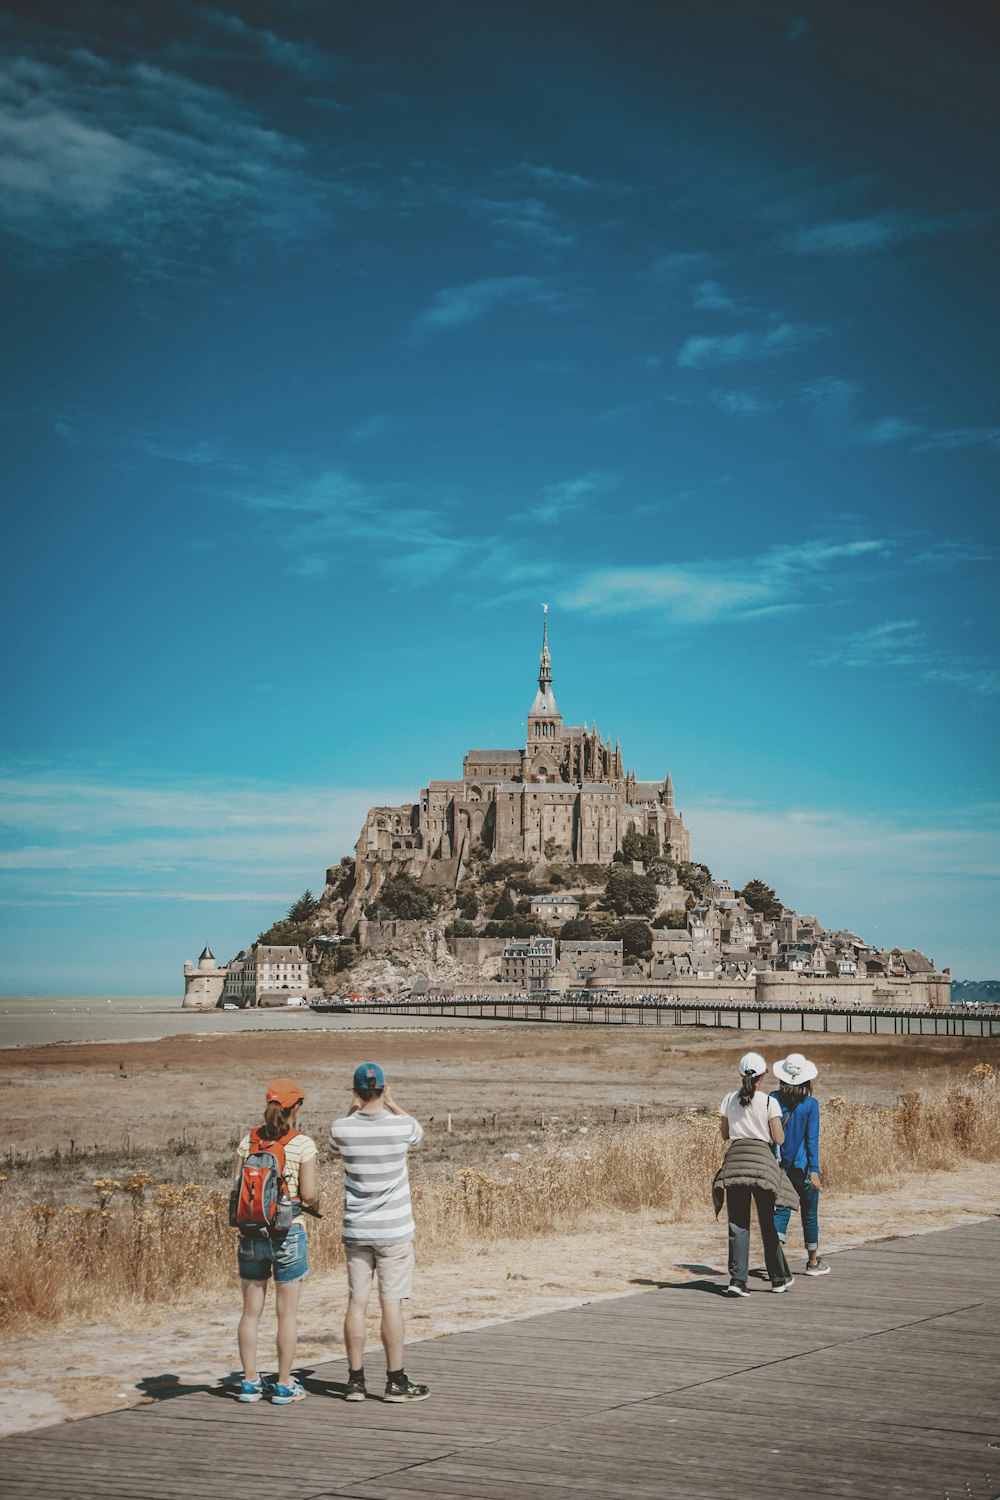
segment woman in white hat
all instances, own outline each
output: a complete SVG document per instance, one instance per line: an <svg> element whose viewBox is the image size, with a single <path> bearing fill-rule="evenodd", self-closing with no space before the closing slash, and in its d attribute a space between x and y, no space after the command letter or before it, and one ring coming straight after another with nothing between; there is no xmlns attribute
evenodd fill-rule
<svg viewBox="0 0 1000 1500"><path fill-rule="evenodd" d="M793 1204L772 1148L784 1140L779 1104L761 1087L768 1065L761 1055L750 1051L739 1060L741 1087L726 1095L720 1106L720 1131L729 1148L713 1183L713 1198L717 1215L724 1199L727 1206L729 1250L729 1296L749 1296L747 1284L749 1264L751 1204L755 1205L763 1244L767 1272L774 1292L786 1292L793 1283L775 1227L775 1201L781 1196Z"/></svg>
<svg viewBox="0 0 1000 1500"><path fill-rule="evenodd" d="M780 1108L784 1138L779 1147L779 1157L782 1170L797 1195L808 1259L804 1274L811 1277L827 1275L831 1268L818 1255L818 1206L821 1187L819 1160L820 1109L812 1090L812 1083L818 1074L818 1068L802 1054L794 1053L774 1065L773 1072L780 1086L770 1097ZM775 1211L775 1226L784 1246L791 1210L783 1206Z"/></svg>

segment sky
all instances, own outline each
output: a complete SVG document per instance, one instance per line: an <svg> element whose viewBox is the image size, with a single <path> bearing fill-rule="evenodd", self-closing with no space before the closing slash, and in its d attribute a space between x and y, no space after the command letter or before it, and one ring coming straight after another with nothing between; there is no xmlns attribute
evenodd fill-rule
<svg viewBox="0 0 1000 1500"><path fill-rule="evenodd" d="M467 748L521 744L537 675L542 601L549 604L555 692L567 722L597 722L643 779L672 774L695 857L737 885L762 876L787 904L887 946L918 947L962 978L998 977L997 609L997 34L985 6L900 0L614 0L246 1L212 4L34 0L0 9L0 286L6 354L0 372L4 552L0 849L1 988L9 993L174 994L205 943L226 961L352 848L369 804L413 800L427 779L458 776Z"/></svg>

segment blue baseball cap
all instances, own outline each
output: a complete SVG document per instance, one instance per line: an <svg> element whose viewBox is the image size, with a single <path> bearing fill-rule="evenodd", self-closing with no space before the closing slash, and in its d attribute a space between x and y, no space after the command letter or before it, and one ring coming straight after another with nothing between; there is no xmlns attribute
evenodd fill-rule
<svg viewBox="0 0 1000 1500"><path fill-rule="evenodd" d="M353 1086L356 1091L361 1092L369 1088L379 1089L384 1088L385 1080L383 1071L376 1063L366 1062L357 1067L353 1076Z"/></svg>

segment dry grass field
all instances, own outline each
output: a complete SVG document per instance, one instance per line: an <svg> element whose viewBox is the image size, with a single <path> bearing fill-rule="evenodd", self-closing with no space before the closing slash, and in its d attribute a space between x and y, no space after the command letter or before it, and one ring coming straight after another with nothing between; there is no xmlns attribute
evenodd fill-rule
<svg viewBox="0 0 1000 1500"><path fill-rule="evenodd" d="M735 1081L735 1061L752 1041L746 1034L576 1030L570 1027L502 1027L495 1030L178 1038L148 1044L54 1046L3 1053L4 1118L8 1123L0 1185L0 1320L10 1347L35 1349L40 1364L54 1348L110 1326L139 1341L178 1318L178 1309L235 1307L234 1238L224 1211L233 1147L242 1129L255 1121L267 1078L288 1072L309 1090L304 1127L322 1144L328 1120L346 1107L351 1069L367 1055L384 1063L399 1102L425 1122L428 1140L411 1161L421 1266L439 1299L428 1331L443 1330L472 1315L465 1294L498 1255L507 1265L504 1279L536 1284L492 1292L477 1312L498 1317L567 1297L620 1290L644 1268L657 1275L725 1239L712 1217L708 1190L722 1151L715 1117L719 1098ZM995 1163L1000 1157L999 1042L956 1039L814 1037L807 1048L821 1068L817 1089L823 1108L823 1243L834 1224L841 1243L886 1230L879 1203L893 1201L892 1230L940 1220L940 1211L997 1212ZM338 1168L326 1159L320 1175L327 1218L309 1223L310 1257L316 1280L341 1302ZM802 1046L802 1038L753 1033L752 1043L771 1061ZM527 1268L554 1262L567 1274L540 1281ZM338 1346L336 1333L322 1337L326 1353ZM111 1399L98 1380L91 1401Z"/></svg>

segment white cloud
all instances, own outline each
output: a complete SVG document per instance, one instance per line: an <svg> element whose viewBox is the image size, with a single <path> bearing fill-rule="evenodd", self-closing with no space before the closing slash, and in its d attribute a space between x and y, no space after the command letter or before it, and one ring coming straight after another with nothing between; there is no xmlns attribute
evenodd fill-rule
<svg viewBox="0 0 1000 1500"><path fill-rule="evenodd" d="M817 661L819 665L866 669L887 669L906 672L909 677L924 684L949 687L987 699L1000 696L1000 671L992 660L947 652L931 642L916 619L903 619L882 622L835 640ZM946 551L923 554L923 562L946 564L964 559Z"/></svg>
<svg viewBox="0 0 1000 1500"><path fill-rule="evenodd" d="M936 216L920 215L896 211L886 211L875 215L847 220L831 221L792 232L782 239L781 247L797 255L829 254L850 255L879 251L915 238L970 229L987 221L990 215L970 211Z"/></svg>
<svg viewBox="0 0 1000 1500"><path fill-rule="evenodd" d="M743 331L727 335L692 335L685 340L677 356L678 367L695 369L718 364L766 361L795 353L830 336L830 330L821 326L781 322L765 329Z"/></svg>
<svg viewBox="0 0 1000 1500"><path fill-rule="evenodd" d="M562 608L585 610L598 614L622 614L652 611L678 624L699 625L726 619L752 618L803 607L815 591L825 572L840 563L879 560L893 551L891 542L875 538L846 541L817 540L775 547L754 557L594 569L585 573L574 586L559 595Z"/></svg>
<svg viewBox="0 0 1000 1500"><path fill-rule="evenodd" d="M743 304L727 294L717 281L707 279L699 282L692 288L692 305L698 310L738 313L743 311Z"/></svg>
<svg viewBox="0 0 1000 1500"><path fill-rule="evenodd" d="M855 441L865 446L887 446L906 441L920 434L922 426L906 418L890 416L860 427L857 432Z"/></svg>
<svg viewBox="0 0 1000 1500"><path fill-rule="evenodd" d="M540 187L561 191L580 192L591 192L597 188L597 184L577 173L563 171L544 164L533 164L522 162L511 170L511 175L529 179Z"/></svg>
<svg viewBox="0 0 1000 1500"><path fill-rule="evenodd" d="M620 476L608 472L596 470L546 486L542 492L542 499L523 513L525 519L535 523L554 524L583 511L595 497L614 491L621 485Z"/></svg>
<svg viewBox="0 0 1000 1500"><path fill-rule="evenodd" d="M85 899L130 892L150 900L197 899L254 901L295 895L306 885L321 886L326 866L352 849L369 806L412 800L416 790L378 787L353 789L166 778L144 782L44 772L23 774L10 771L0 776L0 903L11 899L41 902L70 895Z"/></svg>
<svg viewBox="0 0 1000 1500"><path fill-rule="evenodd" d="M697 251L669 252L656 260L650 269L656 278L665 282L673 282L711 269L716 263L716 257L705 252Z"/></svg>
<svg viewBox="0 0 1000 1500"><path fill-rule="evenodd" d="M919 453L943 451L952 451L967 447L984 446L1000 450L1000 427L988 427L956 428L942 430L931 433L913 450Z"/></svg>
<svg viewBox="0 0 1000 1500"><path fill-rule="evenodd" d="M716 408L728 414L739 416L751 416L776 409L781 403L747 390L729 388L713 390L708 398Z"/></svg>
<svg viewBox="0 0 1000 1500"><path fill-rule="evenodd" d="M126 257L162 274L174 274L211 226L239 245L248 231L270 239L294 235L316 219L319 190L307 173L304 148L292 138L264 126L256 114L227 93L148 62L103 58L79 48L58 53L45 63L27 56L14 60L0 74L0 212L6 232L50 254L62 254L95 244L113 247Z"/></svg>
<svg viewBox="0 0 1000 1500"><path fill-rule="evenodd" d="M414 321L413 328L419 332L450 330L471 325L502 308L531 308L553 312L564 310L571 304L565 293L538 277L519 275L485 279L441 289Z"/></svg>

